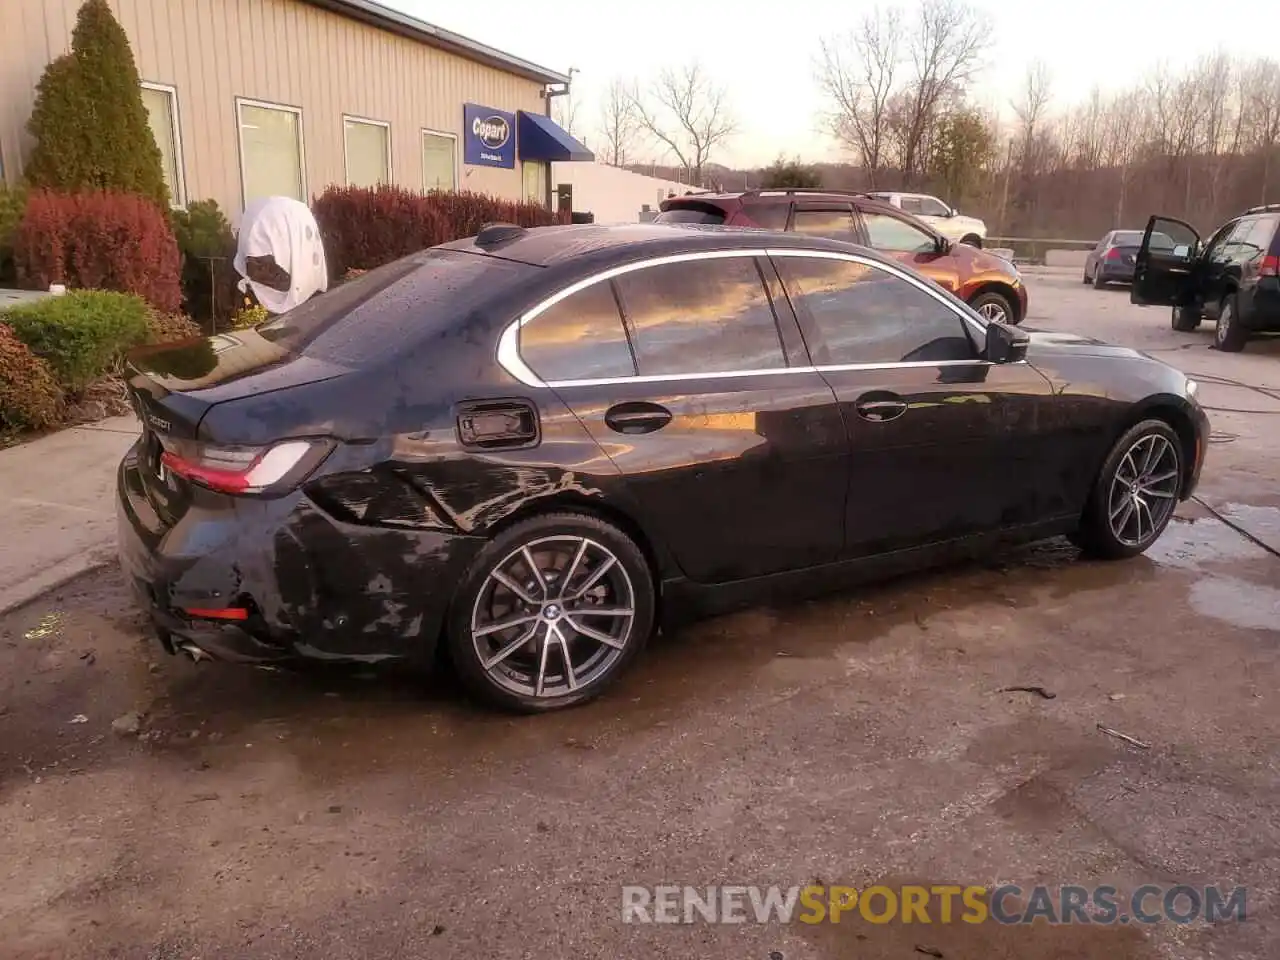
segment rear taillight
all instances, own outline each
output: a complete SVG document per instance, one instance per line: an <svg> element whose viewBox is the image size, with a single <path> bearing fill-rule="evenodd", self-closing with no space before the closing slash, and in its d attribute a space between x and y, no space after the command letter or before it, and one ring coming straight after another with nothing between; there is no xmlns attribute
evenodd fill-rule
<svg viewBox="0 0 1280 960"><path fill-rule="evenodd" d="M283 492L293 488L315 470L333 448L332 441L317 439L301 439L284 441L267 447L231 446L162 438L161 443L164 449L160 459L163 466L175 474L193 483L222 493L251 495Z"/></svg>
<svg viewBox="0 0 1280 960"><path fill-rule="evenodd" d="M1266 255L1262 261L1259 270L1259 275L1263 277L1275 277L1280 276L1280 257L1273 255Z"/></svg>
<svg viewBox="0 0 1280 960"><path fill-rule="evenodd" d="M1119 261L1123 259L1123 255L1120 249L1116 248L1112 248L1107 252L1105 259L1109 261Z"/></svg>

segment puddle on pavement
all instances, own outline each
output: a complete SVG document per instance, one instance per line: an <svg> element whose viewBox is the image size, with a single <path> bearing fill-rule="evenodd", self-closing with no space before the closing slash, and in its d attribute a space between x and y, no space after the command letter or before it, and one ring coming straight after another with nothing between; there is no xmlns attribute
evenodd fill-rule
<svg viewBox="0 0 1280 960"><path fill-rule="evenodd" d="M1214 517L1190 518L1175 516L1162 535L1146 552L1145 556L1159 565L1197 571L1209 563L1262 560L1270 556L1266 551ZM1241 523L1245 529L1251 529L1248 525Z"/></svg>
<svg viewBox="0 0 1280 960"><path fill-rule="evenodd" d="M1217 508L1220 513L1233 523L1248 531L1262 541L1280 548L1280 507L1229 503Z"/></svg>
<svg viewBox="0 0 1280 960"><path fill-rule="evenodd" d="M1196 581L1192 586L1189 597L1191 606L1196 612L1243 629L1280 631L1280 589L1228 576L1211 576Z"/></svg>

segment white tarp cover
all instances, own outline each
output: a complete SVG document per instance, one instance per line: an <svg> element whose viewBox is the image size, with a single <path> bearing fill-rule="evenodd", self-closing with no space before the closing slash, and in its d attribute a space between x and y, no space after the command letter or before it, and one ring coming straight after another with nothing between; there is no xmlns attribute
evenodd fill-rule
<svg viewBox="0 0 1280 960"><path fill-rule="evenodd" d="M250 288L263 307L273 314L281 314L304 302L316 293L328 290L328 273L323 245L315 218L306 205L292 198L273 196L253 201L242 216L234 267L241 276L240 289ZM268 255L291 276L290 291L279 291L247 278L247 258Z"/></svg>

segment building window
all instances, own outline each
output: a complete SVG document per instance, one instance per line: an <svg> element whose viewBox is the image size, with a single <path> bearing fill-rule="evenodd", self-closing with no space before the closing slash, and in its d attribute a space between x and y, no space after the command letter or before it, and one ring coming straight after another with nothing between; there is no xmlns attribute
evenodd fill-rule
<svg viewBox="0 0 1280 960"><path fill-rule="evenodd" d="M349 186L368 187L391 183L390 138L390 128L388 123L347 116L344 116L344 130L347 182Z"/></svg>
<svg viewBox="0 0 1280 960"><path fill-rule="evenodd" d="M306 203L303 144L300 109L238 98L237 105L240 133L243 198L246 207L256 199L271 196L286 196Z"/></svg>
<svg viewBox="0 0 1280 960"><path fill-rule="evenodd" d="M546 185L546 165L540 161L524 161L522 166L523 186L523 195L526 202L543 206L547 206Z"/></svg>
<svg viewBox="0 0 1280 960"><path fill-rule="evenodd" d="M148 114L149 126L161 155L162 168L165 182L170 194L171 202L175 207L184 206L186 201L182 153L178 115L176 88L167 85L144 82L141 89L142 100Z"/></svg>
<svg viewBox="0 0 1280 960"><path fill-rule="evenodd" d="M422 141L423 186L425 191L452 191L457 189L457 139L455 135L426 130L422 131Z"/></svg>

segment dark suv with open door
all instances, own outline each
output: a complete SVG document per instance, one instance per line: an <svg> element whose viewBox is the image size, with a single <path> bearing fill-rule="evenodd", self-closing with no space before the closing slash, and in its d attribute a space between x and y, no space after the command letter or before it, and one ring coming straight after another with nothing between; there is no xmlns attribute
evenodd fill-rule
<svg viewBox="0 0 1280 960"><path fill-rule="evenodd" d="M1223 225L1204 243L1192 226L1171 218L1151 216L1135 261L1131 301L1138 304L1171 306L1173 330L1192 331L1206 318L1215 321L1215 342L1218 349L1234 353L1243 349L1250 336L1267 332L1280 332L1280 219L1280 204L1254 208ZM1173 239L1172 249L1167 246L1167 238Z"/></svg>

